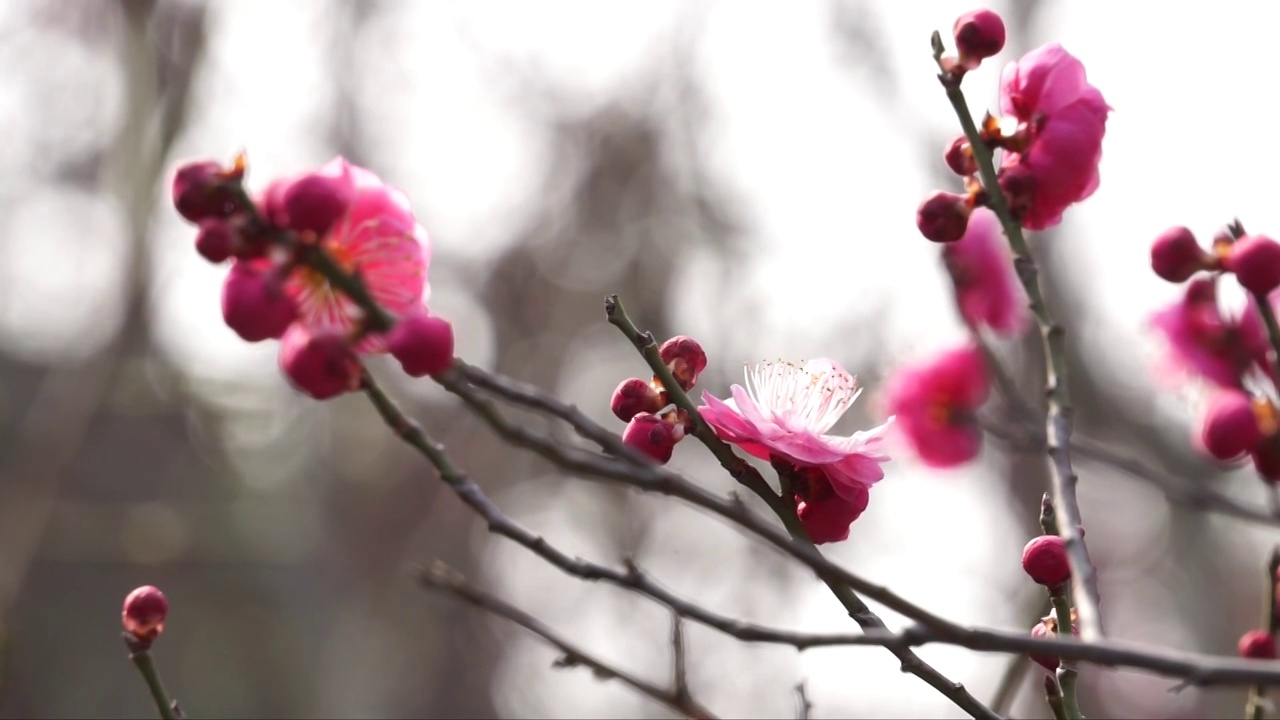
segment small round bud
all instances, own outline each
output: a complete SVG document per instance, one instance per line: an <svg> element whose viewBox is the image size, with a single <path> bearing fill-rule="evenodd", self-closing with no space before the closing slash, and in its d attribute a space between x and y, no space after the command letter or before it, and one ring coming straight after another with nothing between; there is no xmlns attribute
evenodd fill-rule
<svg viewBox="0 0 1280 720"><path fill-rule="evenodd" d="M439 375L451 368L454 360L454 337L451 324L442 318L429 314L424 307L413 311L400 318L387 337L388 350L399 363L406 374L415 377Z"/></svg>
<svg viewBox="0 0 1280 720"><path fill-rule="evenodd" d="M150 645L152 641L162 633L168 609L167 597L155 586L142 586L129 593L124 601L122 613L122 623L125 631L131 635L144 648Z"/></svg>
<svg viewBox="0 0 1280 720"><path fill-rule="evenodd" d="M993 11L982 9L965 13L958 18L952 28L957 50L963 61L980 61L998 53L1003 49L1006 39L1006 29L1002 18Z"/></svg>
<svg viewBox="0 0 1280 720"><path fill-rule="evenodd" d="M233 256L237 245L237 233L230 223L220 218L207 218L199 223L199 231L196 237L195 246L198 253L211 263L221 263Z"/></svg>
<svg viewBox="0 0 1280 720"><path fill-rule="evenodd" d="M1042 639L1053 639L1058 636L1056 615L1050 615L1041 619L1041 621L1031 628L1030 634L1033 638ZM1028 654L1028 657L1051 673L1055 672L1060 664L1060 659L1057 655L1050 652L1034 652ZM1077 612L1072 608L1071 613L1072 625L1071 630L1073 635L1078 634L1078 627L1076 623Z"/></svg>
<svg viewBox="0 0 1280 720"><path fill-rule="evenodd" d="M1224 264L1228 271L1235 273L1240 284L1252 293L1265 295L1280 286L1280 244L1265 235L1248 235L1238 241L1232 246Z"/></svg>
<svg viewBox="0 0 1280 720"><path fill-rule="evenodd" d="M958 175L964 177L971 176L978 172L978 167L970 144L965 135L960 135L950 142L944 154L944 159L949 168Z"/></svg>
<svg viewBox="0 0 1280 720"><path fill-rule="evenodd" d="M662 344L659 350L660 357L670 370L682 389L688 391L695 385L700 374L707 366L707 356L700 344L689 336L680 335L671 338Z"/></svg>
<svg viewBox="0 0 1280 720"><path fill-rule="evenodd" d="M655 413L666 404L665 394L655 389L652 384L638 378L628 378L620 383L614 391L611 398L610 405L611 410L621 421L628 422L641 413Z"/></svg>
<svg viewBox="0 0 1280 720"><path fill-rule="evenodd" d="M1022 559L1023 569L1035 582L1050 588L1059 587L1070 579L1070 567L1067 555L1065 541L1057 535L1041 535L1031 540L1024 548Z"/></svg>
<svg viewBox="0 0 1280 720"><path fill-rule="evenodd" d="M623 443L648 456L660 464L664 464L671 459L675 445L683 436L683 429L658 417L651 413L641 413L634 416L623 431L622 438Z"/></svg>
<svg viewBox="0 0 1280 720"><path fill-rule="evenodd" d="M1174 283L1184 282L1198 271L1207 269L1212 261L1212 257L1199 245L1193 234L1188 228L1179 226L1171 228L1160 234L1152 244L1150 253L1152 270L1161 278Z"/></svg>
<svg viewBox="0 0 1280 720"><path fill-rule="evenodd" d="M1251 630L1242 635L1238 643L1238 652L1241 657L1250 659L1269 660L1277 660L1277 649L1275 641L1271 634L1263 630Z"/></svg>
<svg viewBox="0 0 1280 720"><path fill-rule="evenodd" d="M310 231L322 237L328 230L346 211L354 197L355 187L349 176L344 174L334 175L322 171L307 174L293 181L280 194L280 210L287 219L287 226L298 231Z"/></svg>
<svg viewBox="0 0 1280 720"><path fill-rule="evenodd" d="M965 196L941 191L937 191L923 202L918 208L916 221L919 229L926 239L934 242L948 243L960 240L966 231L971 210Z"/></svg>
<svg viewBox="0 0 1280 720"><path fill-rule="evenodd" d="M274 272L254 270L247 264L238 262L232 266L223 286L222 299L223 318L226 324L246 341L257 342L271 338L279 338L297 317L296 303L286 293L281 280Z"/></svg>
<svg viewBox="0 0 1280 720"><path fill-rule="evenodd" d="M282 337L279 360L280 366L287 378L295 388L317 400L325 400L359 388L361 377L361 365L344 334L336 330L328 331L312 331L300 324L292 324Z"/></svg>
<svg viewBox="0 0 1280 720"><path fill-rule="evenodd" d="M1257 447L1263 441L1263 433L1253 400L1246 394L1237 390L1226 389L1215 393L1210 399L1203 418L1200 436L1201 445L1214 458L1224 461L1236 460Z"/></svg>
<svg viewBox="0 0 1280 720"><path fill-rule="evenodd" d="M201 161L185 164L176 171L172 184L172 198L175 208L183 217L192 222L199 222L208 218L229 216L237 209L239 174L238 169L227 170L215 161Z"/></svg>

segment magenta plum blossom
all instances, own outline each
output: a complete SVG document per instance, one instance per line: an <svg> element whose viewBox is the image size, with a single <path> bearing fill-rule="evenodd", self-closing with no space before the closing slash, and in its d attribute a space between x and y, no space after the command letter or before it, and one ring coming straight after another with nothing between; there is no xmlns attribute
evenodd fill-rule
<svg viewBox="0 0 1280 720"><path fill-rule="evenodd" d="M954 284L957 305L964 321L972 328L987 327L999 335L1016 335L1027 326L1029 315L1025 291L1015 275L1010 252L998 219L990 209L978 208L972 212L965 234L959 241L942 246L943 257Z"/></svg>
<svg viewBox="0 0 1280 720"><path fill-rule="evenodd" d="M1242 389L1242 380L1256 361L1265 364L1267 342L1258 314L1251 303L1236 319L1224 315L1218 304L1216 279L1209 277L1191 280L1182 298L1151 316L1151 325L1164 336L1168 349L1163 363L1166 375L1198 375L1220 386Z"/></svg>
<svg viewBox="0 0 1280 720"><path fill-rule="evenodd" d="M982 353L973 345L965 345L899 369L889 383L886 393L886 407L896 416L898 430L926 465L941 468L954 467L973 460L980 452L983 433L976 420L976 411L985 401L989 392L989 379Z"/></svg>
<svg viewBox="0 0 1280 720"><path fill-rule="evenodd" d="M427 233L415 219L405 194L381 181L376 175L339 157L314 172L270 184L259 203L263 215L275 226L313 234L316 241L344 270L358 272L374 301L396 316L416 310L427 293L427 273L430 257L430 245ZM301 266L290 273L285 281L285 290L298 306L299 322L314 330L333 329L351 331L360 313L354 301L333 289L323 275ZM385 338L370 333L355 346L359 352L379 352L385 349ZM248 261L260 264L272 261L261 259Z"/></svg>
<svg viewBox="0 0 1280 720"><path fill-rule="evenodd" d="M1098 89L1087 82L1084 65L1055 42L1036 49L1004 68L1000 85L1000 107L1003 114L1018 120L1018 146L1007 149L1003 158L1001 184L1025 228L1040 230L1057 225L1067 207L1089 197L1099 186L1098 168L1109 107Z"/></svg>
<svg viewBox="0 0 1280 720"><path fill-rule="evenodd" d="M850 407L860 393L855 378L831 359L816 359L801 365L783 361L765 362L749 367L746 373L746 386L731 385L731 400L723 401L706 392L702 394L703 406L697 408L719 437L762 459L784 461L797 468L815 468L821 470L836 494L850 501L858 500L862 490L884 478L882 464L890 458L880 450L888 424L843 437L826 434Z"/></svg>
<svg viewBox="0 0 1280 720"><path fill-rule="evenodd" d="M810 467L795 470L792 474L792 498L798 518L813 542L819 544L844 541L848 538L851 524L865 511L869 503L869 489L861 486L856 487L845 497L836 493L828 476L819 468Z"/></svg>

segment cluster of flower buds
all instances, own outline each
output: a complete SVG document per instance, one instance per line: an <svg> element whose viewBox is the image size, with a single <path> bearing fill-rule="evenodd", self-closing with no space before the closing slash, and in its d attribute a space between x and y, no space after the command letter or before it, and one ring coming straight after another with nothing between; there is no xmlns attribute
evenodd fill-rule
<svg viewBox="0 0 1280 720"><path fill-rule="evenodd" d="M271 182L260 196L252 199L243 184L247 164L241 155L230 168L213 161L192 162L177 169L172 185L173 205L183 217L199 226L195 244L198 254L213 263L232 262L222 289L222 310L225 323L246 341L281 340L279 361L284 374L296 388L316 399L327 399L358 388L364 371L358 355L389 351L407 374L416 377L441 374L453 365L453 329L447 321L430 313L424 305L430 249L427 233L415 220L406 197L370 172L337 158L317 170ZM352 286L382 310L375 314L353 297Z"/></svg>
<svg viewBox="0 0 1280 720"><path fill-rule="evenodd" d="M126 641L133 652L146 651L163 631L168 609L167 597L158 588L151 586L142 586L130 592L125 598L122 613L122 621Z"/></svg>
<svg viewBox="0 0 1280 720"><path fill-rule="evenodd" d="M1272 353L1258 309L1258 302L1271 303L1270 297L1280 285L1280 244L1265 235L1249 235L1237 220L1217 233L1208 249L1202 246L1188 227L1173 227L1160 234L1151 245L1151 267L1158 276L1172 283L1189 282L1182 298L1153 317L1153 325L1166 336L1175 363L1210 381L1215 386L1203 413L1197 439L1199 448L1219 461L1234 462L1249 456L1261 477L1269 482L1280 481L1280 412L1271 398L1251 391L1246 382L1250 377L1273 378ZM1226 317L1218 304L1218 281L1232 274L1251 297L1237 318Z"/></svg>
<svg viewBox="0 0 1280 720"><path fill-rule="evenodd" d="M1003 151L998 163L991 159L998 183L1012 215L1027 229L1042 230L1058 224L1067 207L1092 195L1099 183L1098 168L1109 108L1098 89L1086 82L1083 64L1059 45L1053 43L1034 50L1004 69L1000 83L1000 117L986 115L978 134L982 148L975 148L968 136L957 137L943 150L946 165L965 180L966 193L936 191L917 208L917 227L928 240L943 243L957 242L963 236L973 210L988 203L988 191L975 176L980 172L979 151L985 157L997 149ZM1000 16L986 9L963 14L955 23L953 33L958 55L940 57L943 83L956 88L966 73L1004 48L1005 26Z"/></svg>
<svg viewBox="0 0 1280 720"><path fill-rule="evenodd" d="M651 381L633 377L622 381L613 393L610 403L611 411L621 420L628 423L622 435L623 442L651 458L659 464L664 464L671 459L675 446L690 429L687 415L684 411L671 406L666 388L658 377L654 376ZM693 388L707 363L705 351L697 341L684 335L671 338L660 346L659 355L682 390L687 392Z"/></svg>

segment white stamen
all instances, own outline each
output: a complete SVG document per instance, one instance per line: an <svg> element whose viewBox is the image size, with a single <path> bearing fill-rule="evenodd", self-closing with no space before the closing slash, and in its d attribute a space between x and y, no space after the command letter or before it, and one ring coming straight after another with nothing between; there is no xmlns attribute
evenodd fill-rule
<svg viewBox="0 0 1280 720"><path fill-rule="evenodd" d="M829 366L814 368L781 360L764 362L745 368L746 390L763 412L772 414L778 420L791 420L803 425L805 429L821 434L829 430L849 408L861 392L854 377L841 369Z"/></svg>

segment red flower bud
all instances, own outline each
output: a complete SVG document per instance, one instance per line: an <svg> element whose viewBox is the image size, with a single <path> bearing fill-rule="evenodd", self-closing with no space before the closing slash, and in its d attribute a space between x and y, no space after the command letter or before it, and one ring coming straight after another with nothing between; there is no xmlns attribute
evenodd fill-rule
<svg viewBox="0 0 1280 720"><path fill-rule="evenodd" d="M665 392L659 392L649 383L639 378L628 378L620 383L613 392L610 403L611 410L621 421L628 422L641 413L655 413L667 404Z"/></svg>
<svg viewBox="0 0 1280 720"><path fill-rule="evenodd" d="M199 231L196 237L195 244L197 252L211 263L220 263L230 258L235 252L238 243L237 232L226 220L218 218L208 218L199 222Z"/></svg>
<svg viewBox="0 0 1280 720"><path fill-rule="evenodd" d="M1206 269L1212 264L1212 256L1201 247L1192 233L1188 228L1180 226L1171 228L1160 234L1150 247L1151 267L1158 276L1170 282L1179 283L1186 281L1198 271Z"/></svg>
<svg viewBox="0 0 1280 720"><path fill-rule="evenodd" d="M1240 284L1252 293L1265 295L1280 286L1280 244L1265 235L1248 235L1238 241L1232 246L1224 264L1228 271L1235 273Z"/></svg>
<svg viewBox="0 0 1280 720"><path fill-rule="evenodd" d="M252 268L246 263L237 262L232 267L224 282L222 296L223 317L227 325L246 341L255 342L280 337L297 316L297 305L285 292L281 278L271 271L260 271Z"/></svg>
<svg viewBox="0 0 1280 720"><path fill-rule="evenodd" d="M1035 582L1050 588L1059 587L1070 579L1070 568L1064 539L1056 535L1041 535L1031 540L1024 548L1022 559L1023 569Z"/></svg>
<svg viewBox="0 0 1280 720"><path fill-rule="evenodd" d="M167 597L155 586L142 586L129 593L125 599L122 612L122 623L125 631L133 636L133 640L145 650L163 630L168 608Z"/></svg>
<svg viewBox="0 0 1280 720"><path fill-rule="evenodd" d="M959 176L966 177L973 175L978 172L978 166L971 147L966 136L960 135L950 142L944 154L944 159L949 168Z"/></svg>
<svg viewBox="0 0 1280 720"><path fill-rule="evenodd" d="M958 18L952 28L957 50L963 63L976 67L978 61L995 55L1003 49L1006 39L1006 29L1001 17L993 11L982 9L965 13Z"/></svg>
<svg viewBox="0 0 1280 720"><path fill-rule="evenodd" d="M199 222L209 218L230 216L237 208L240 195L239 186L243 170L237 166L228 170L215 161L201 161L185 164L176 171L172 185L172 197L175 208L183 217L192 222Z"/></svg>
<svg viewBox="0 0 1280 720"><path fill-rule="evenodd" d="M280 194L280 207L289 227L298 231L310 231L322 237L334 223L344 215L355 195L354 181L346 174L334 175L325 171L330 169L326 166L322 171L307 174L291 182Z"/></svg>
<svg viewBox="0 0 1280 720"><path fill-rule="evenodd" d="M971 210L967 203L967 198L963 195L941 191L937 191L923 202L918 208L916 221L919 229L926 239L934 242L947 243L960 240L966 231Z"/></svg>
<svg viewBox="0 0 1280 720"><path fill-rule="evenodd" d="M707 364L707 357L705 352L698 342L689 336L680 335L672 338L663 343L659 350L660 357L670 370L683 390L688 391L695 385L700 374L705 368Z"/></svg>
<svg viewBox="0 0 1280 720"><path fill-rule="evenodd" d="M448 321L430 314L423 308L419 311L414 311L401 318L387 336L388 350L399 362L406 374L415 377L439 375L451 368L454 360L454 337L452 327Z"/></svg>
<svg viewBox="0 0 1280 720"><path fill-rule="evenodd" d="M1056 615L1050 615L1045 617L1031 629L1030 633L1033 638L1052 639L1058 637ZM1028 654L1028 657L1051 673L1055 672L1060 664L1060 657L1050 652L1033 652ZM1076 612L1074 607L1071 611L1072 624L1071 631L1073 635L1078 635L1078 627L1076 623Z"/></svg>
<svg viewBox="0 0 1280 720"><path fill-rule="evenodd" d="M622 434L622 442L653 459L659 464L664 464L671 459L675 445L683 436L683 428L679 426L665 421L651 413L639 413L632 418Z"/></svg>
<svg viewBox="0 0 1280 720"><path fill-rule="evenodd" d="M1277 648L1274 638L1269 632L1262 630L1252 630L1243 634L1238 643L1238 652L1241 657L1250 659L1273 660L1277 659Z"/></svg>
<svg viewBox="0 0 1280 720"><path fill-rule="evenodd" d="M338 331L321 331L313 332L302 325L294 323L282 337L279 359L281 369L295 388L317 400L325 400L359 388L362 366L344 334Z"/></svg>
<svg viewBox="0 0 1280 720"><path fill-rule="evenodd" d="M1223 389L1212 396L1204 415L1200 438L1202 446L1214 458L1224 461L1236 460L1258 447L1264 436L1253 400L1243 392L1231 389Z"/></svg>

